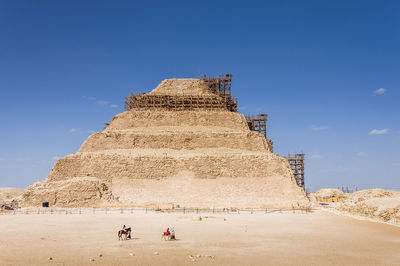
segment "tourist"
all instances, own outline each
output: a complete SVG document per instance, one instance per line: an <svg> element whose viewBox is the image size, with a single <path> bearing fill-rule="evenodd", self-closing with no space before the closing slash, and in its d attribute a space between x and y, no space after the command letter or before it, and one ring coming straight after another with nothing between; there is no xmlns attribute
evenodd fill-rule
<svg viewBox="0 0 400 266"><path fill-rule="evenodd" d="M127 231L127 239L131 239L131 228L130 227L126 229L130 229L128 230Z"/></svg>
<svg viewBox="0 0 400 266"><path fill-rule="evenodd" d="M169 228L167 228L167 229L164 233L163 232L164 236L169 236L170 234Z"/></svg>
<svg viewBox="0 0 400 266"><path fill-rule="evenodd" d="M126 232L127 238L127 239L131 239L131 228L129 227L128 229L124 224L122 230Z"/></svg>
<svg viewBox="0 0 400 266"><path fill-rule="evenodd" d="M174 227L171 227L170 233L171 237L170 235L170 240L175 240L175 234Z"/></svg>

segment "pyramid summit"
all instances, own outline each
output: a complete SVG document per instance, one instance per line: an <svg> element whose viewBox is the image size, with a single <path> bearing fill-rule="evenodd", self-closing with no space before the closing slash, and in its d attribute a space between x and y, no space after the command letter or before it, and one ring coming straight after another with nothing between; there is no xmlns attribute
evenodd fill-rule
<svg viewBox="0 0 400 266"><path fill-rule="evenodd" d="M244 208L290 207L294 205L306 205L308 201L302 188L297 186L287 159L274 154L264 135L250 130L246 118L235 111L236 100L230 96L230 91L221 84L216 85L211 79L166 79L150 93L126 97L126 111L115 116L105 129L92 135L85 141L77 152L58 160L45 181L40 181L30 186L23 196L22 204L27 206L36 205L48 200L52 206L72 207L83 206L112 206L157 207L166 208L174 204L187 207Z"/></svg>
<svg viewBox="0 0 400 266"><path fill-rule="evenodd" d="M156 88L149 93L151 95L185 95L210 96L215 97L215 95L210 89L208 85L201 79L166 79L161 82Z"/></svg>

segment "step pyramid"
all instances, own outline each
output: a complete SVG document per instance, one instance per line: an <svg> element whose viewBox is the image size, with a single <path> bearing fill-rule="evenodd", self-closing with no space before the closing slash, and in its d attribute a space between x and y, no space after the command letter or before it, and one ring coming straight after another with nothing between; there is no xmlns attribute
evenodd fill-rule
<svg viewBox="0 0 400 266"><path fill-rule="evenodd" d="M39 204L43 201L49 201L51 206L73 207L94 206L120 206L166 208L176 205L197 208L290 208L294 206L304 206L308 200L303 190L297 186L287 160L271 151L263 135L250 130L244 115L220 107L224 99L210 91L205 83L199 79L167 79L151 92L137 97L138 107L116 115L104 130L89 136L76 153L67 156L57 161L45 181L40 181L29 186L23 197L22 205L30 206ZM219 108L209 108L210 101ZM195 108L186 108L192 104Z"/></svg>

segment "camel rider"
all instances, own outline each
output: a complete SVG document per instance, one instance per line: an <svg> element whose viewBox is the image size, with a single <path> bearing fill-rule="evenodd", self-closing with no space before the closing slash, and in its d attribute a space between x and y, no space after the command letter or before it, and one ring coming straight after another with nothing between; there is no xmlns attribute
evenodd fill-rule
<svg viewBox="0 0 400 266"><path fill-rule="evenodd" d="M168 227L167 229L164 233L165 237L166 236L170 235L170 232Z"/></svg>

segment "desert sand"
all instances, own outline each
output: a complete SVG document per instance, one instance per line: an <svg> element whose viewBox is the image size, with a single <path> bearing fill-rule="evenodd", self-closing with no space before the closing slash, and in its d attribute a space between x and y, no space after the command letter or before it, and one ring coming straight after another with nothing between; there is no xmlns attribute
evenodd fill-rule
<svg viewBox="0 0 400 266"><path fill-rule="evenodd" d="M122 215L119 210L107 213L98 211L95 215L90 209L79 214L75 209L75 214L56 213L50 214L12 214L0 215L0 265L7 265L228 265L400 265L400 227L391 225L358 220L318 210L308 214L299 212L267 213L262 212L233 214L222 213L218 214L206 213L195 214L169 213L161 213L138 211L125 211ZM133 227L133 240L118 241L117 231L123 224ZM163 230L171 226L175 228L177 241L161 241L160 237ZM203 216L202 222L197 219L198 215ZM206 220L204 216L212 216Z"/></svg>

